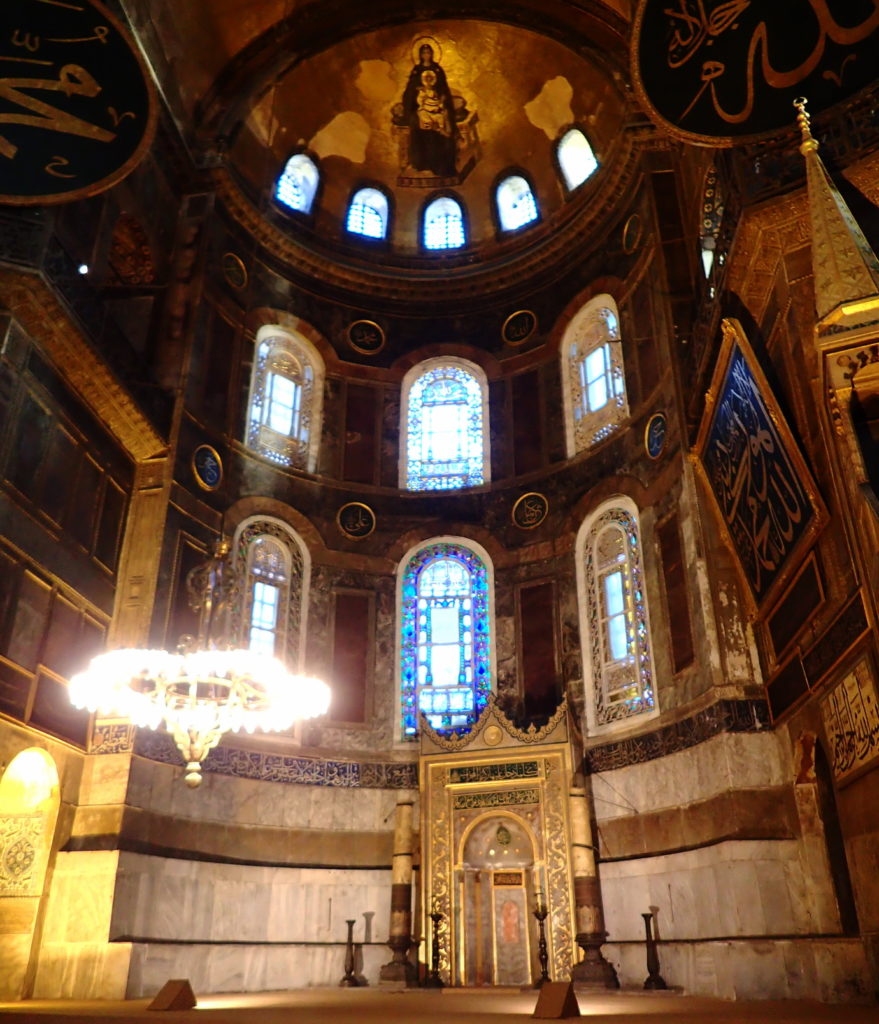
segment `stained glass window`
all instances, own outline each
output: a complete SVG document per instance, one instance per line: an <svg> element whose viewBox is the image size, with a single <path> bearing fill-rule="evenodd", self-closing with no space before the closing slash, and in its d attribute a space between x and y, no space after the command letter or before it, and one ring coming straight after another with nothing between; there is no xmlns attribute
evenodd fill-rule
<svg viewBox="0 0 879 1024"><path fill-rule="evenodd" d="M277 464L293 468L313 470L316 458L320 426L323 372L323 362L313 347L300 336L287 333L276 327L262 327L258 333L251 382L246 440L248 447Z"/></svg>
<svg viewBox="0 0 879 1024"><path fill-rule="evenodd" d="M406 563L401 580L401 687L403 736L412 737L417 734L419 713L423 711L434 728L441 730L466 728L476 720L484 707L491 688L489 574L486 562L465 544L438 542L421 547Z"/></svg>
<svg viewBox="0 0 879 1024"><path fill-rule="evenodd" d="M280 658L292 669L299 667L301 647L302 611L305 604L309 565L308 552L293 531L281 521L266 517L254 517L241 524L236 532L234 546L236 562L244 568L245 583L234 599L232 610L233 635L252 650Z"/></svg>
<svg viewBox="0 0 879 1024"><path fill-rule="evenodd" d="M569 191L573 191L597 170L598 164L591 147L583 132L576 128L571 128L561 138L556 148L557 157L564 181Z"/></svg>
<svg viewBox="0 0 879 1024"><path fill-rule="evenodd" d="M373 188L364 188L357 191L353 197L349 206L347 221L347 230L352 233L378 239L386 238L389 212L387 198L380 190Z"/></svg>
<svg viewBox="0 0 879 1024"><path fill-rule="evenodd" d="M497 186L496 197L498 216L502 230L509 231L515 230L536 220L538 213L535 199L530 186L526 179L518 175L510 175Z"/></svg>
<svg viewBox="0 0 879 1024"><path fill-rule="evenodd" d="M479 367L467 361L445 359L417 365L405 379L403 391L403 420L401 434L405 439L403 457L402 487L411 490L432 490L462 488L486 483L488 475L486 435L487 385L484 374Z"/></svg>
<svg viewBox="0 0 879 1024"><path fill-rule="evenodd" d="M587 618L584 640L586 648L585 663L591 667L593 697L590 717L593 725L600 727L655 709L653 671L637 517L633 506L626 499L617 499L604 506L587 521L582 552Z"/></svg>
<svg viewBox="0 0 879 1024"><path fill-rule="evenodd" d="M442 196L429 203L424 212L423 227L423 240L425 248L435 250L459 248L465 245L465 235L462 208L456 200L448 196Z"/></svg>
<svg viewBox="0 0 879 1024"><path fill-rule="evenodd" d="M313 161L305 153L297 153L289 159L276 185L276 199L290 209L300 212L310 213L319 181L319 172Z"/></svg>
<svg viewBox="0 0 879 1024"><path fill-rule="evenodd" d="M628 414L618 316L615 304L609 295L600 295L588 303L575 317L566 331L562 345L562 371L565 387L566 428L569 458L610 435Z"/></svg>

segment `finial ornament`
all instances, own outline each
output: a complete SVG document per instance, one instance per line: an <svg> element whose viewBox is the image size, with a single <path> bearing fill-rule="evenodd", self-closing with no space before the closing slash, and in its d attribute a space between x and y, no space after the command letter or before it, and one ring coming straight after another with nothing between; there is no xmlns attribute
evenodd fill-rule
<svg viewBox="0 0 879 1024"><path fill-rule="evenodd" d="M807 102L807 97L798 97L793 101L793 105L797 110L797 124L801 132L803 141L800 147L800 152L805 155L818 149L818 143L811 134L810 125L811 118L806 108Z"/></svg>

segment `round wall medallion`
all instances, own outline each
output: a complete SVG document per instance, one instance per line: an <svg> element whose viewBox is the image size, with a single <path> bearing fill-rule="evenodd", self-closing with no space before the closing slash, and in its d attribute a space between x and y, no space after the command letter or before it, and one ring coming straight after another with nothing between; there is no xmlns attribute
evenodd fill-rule
<svg viewBox="0 0 879 1024"><path fill-rule="evenodd" d="M351 502L342 506L337 513L337 525L343 534L352 539L363 539L367 537L374 531L376 524L376 518L372 509L365 504L358 502Z"/></svg>
<svg viewBox="0 0 879 1024"><path fill-rule="evenodd" d="M543 495L536 492L530 492L521 496L513 506L512 515L512 522L521 529L533 529L540 525L548 515L548 499Z"/></svg>
<svg viewBox="0 0 879 1024"><path fill-rule="evenodd" d="M664 451L667 434L667 420L665 414L661 412L651 416L645 428L644 439L645 450L651 459L658 459Z"/></svg>
<svg viewBox="0 0 879 1024"><path fill-rule="evenodd" d="M624 254L630 255L640 246L643 233L643 225L641 217L639 213L634 213L629 216L624 225L621 236L621 243Z"/></svg>
<svg viewBox="0 0 879 1024"><path fill-rule="evenodd" d="M214 448L207 444L196 447L191 460L192 471L198 486L207 491L214 491L218 489L222 481L223 475L223 468L221 458Z"/></svg>
<svg viewBox="0 0 879 1024"><path fill-rule="evenodd" d="M382 350L386 342L386 337L384 331L377 323L367 320L358 320L349 325L347 332L348 342L355 351L367 355L374 355Z"/></svg>
<svg viewBox="0 0 879 1024"><path fill-rule="evenodd" d="M488 746L497 746L501 741L503 736L502 731L499 726L493 724L486 727L482 735L484 743Z"/></svg>
<svg viewBox="0 0 879 1024"><path fill-rule="evenodd" d="M100 193L123 179L141 160L154 136L157 106L150 78L138 49L121 23L97 0L66 2L25 3L12 1L0 6L4 90L0 96L0 203L19 205L66 202Z"/></svg>
<svg viewBox="0 0 879 1024"><path fill-rule="evenodd" d="M226 282L232 287L239 290L245 287L248 281L248 273L244 263L237 255L231 252L227 252L223 254L221 262L223 274Z"/></svg>
<svg viewBox="0 0 879 1024"><path fill-rule="evenodd" d="M529 310L519 310L507 317L502 327L502 337L505 343L514 346L522 344L530 338L536 329L537 325L537 318L535 313Z"/></svg>

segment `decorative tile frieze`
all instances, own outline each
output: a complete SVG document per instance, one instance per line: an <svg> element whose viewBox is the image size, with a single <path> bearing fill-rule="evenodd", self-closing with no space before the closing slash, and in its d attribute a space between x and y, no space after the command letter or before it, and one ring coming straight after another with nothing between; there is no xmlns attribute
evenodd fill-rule
<svg viewBox="0 0 879 1024"><path fill-rule="evenodd" d="M450 768L450 783L454 784L488 782L535 778L540 777L540 769L537 761L524 761L518 762L481 765L473 765L454 767Z"/></svg>
<svg viewBox="0 0 879 1024"><path fill-rule="evenodd" d="M606 743L587 750L584 756L584 772L591 773L608 771L646 762L691 748L723 733L757 732L770 727L768 704L762 700L724 700L702 710L691 717L647 733L616 742Z"/></svg>
<svg viewBox="0 0 879 1024"><path fill-rule="evenodd" d="M492 808L539 803L539 790L535 788L508 791L471 793L459 793L454 796L453 810L465 810L475 808Z"/></svg>
<svg viewBox="0 0 879 1024"><path fill-rule="evenodd" d="M222 746L211 751L203 765L204 772L258 780L305 785L356 788L405 789L418 788L417 764L413 762L365 762L332 760L303 756L289 756ZM171 737L165 733L139 731L135 743L135 753L151 760L169 764L182 764L181 757Z"/></svg>

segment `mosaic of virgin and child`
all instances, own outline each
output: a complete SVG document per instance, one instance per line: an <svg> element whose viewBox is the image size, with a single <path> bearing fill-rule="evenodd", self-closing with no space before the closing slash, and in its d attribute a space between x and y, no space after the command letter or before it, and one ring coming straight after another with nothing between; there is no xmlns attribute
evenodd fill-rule
<svg viewBox="0 0 879 1024"><path fill-rule="evenodd" d="M393 114L394 125L408 128L408 153L404 154L409 168L415 171L428 172L438 178L453 178L458 174L459 124L469 116L463 98L451 92L444 70L436 58L433 45L426 41L418 48L418 61L412 68L400 103L395 106Z"/></svg>

